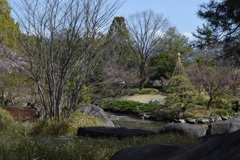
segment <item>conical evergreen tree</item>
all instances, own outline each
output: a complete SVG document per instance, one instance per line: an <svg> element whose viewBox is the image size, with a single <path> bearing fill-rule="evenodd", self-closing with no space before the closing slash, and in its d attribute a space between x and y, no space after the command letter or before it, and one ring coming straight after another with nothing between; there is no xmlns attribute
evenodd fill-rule
<svg viewBox="0 0 240 160"><path fill-rule="evenodd" d="M173 75L169 81L168 87L166 91L169 93L169 94L166 99L166 103L165 104L169 106L173 106L184 107L185 109L188 107L194 106L194 102L197 98L198 97L198 93L194 86L192 85L191 84L185 71L180 58L180 53L178 53L177 58L178 58L176 64Z"/></svg>
<svg viewBox="0 0 240 160"><path fill-rule="evenodd" d="M177 60L173 74L171 79L170 80L168 84L168 88L173 87L175 87L175 84L172 79L176 76L181 76L185 77L183 82L180 82L185 85L190 84L190 82L183 66L181 60L180 56L182 55L179 53L177 55Z"/></svg>

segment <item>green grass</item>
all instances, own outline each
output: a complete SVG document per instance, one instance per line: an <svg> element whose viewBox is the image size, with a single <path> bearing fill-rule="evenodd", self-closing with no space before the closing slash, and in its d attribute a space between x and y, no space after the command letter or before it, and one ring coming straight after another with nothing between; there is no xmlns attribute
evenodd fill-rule
<svg viewBox="0 0 240 160"><path fill-rule="evenodd" d="M165 96L158 94L134 94L136 95L128 96L124 96L120 99L123 99L135 101L143 103L150 103L148 102L152 99L158 99L160 100L160 104L164 104L166 96Z"/></svg>
<svg viewBox="0 0 240 160"><path fill-rule="evenodd" d="M0 146L0 159L4 159L11 160L15 159L19 160L32 159L38 160L42 159L65 160L79 159L84 160L108 160L114 153L123 148L142 145L151 144L158 144L176 146L180 147L198 142L198 140L194 138L190 137L171 134L163 135L156 135L145 137L133 137L120 140L113 138L101 138L95 139L91 138L73 139L68 141L62 142L52 141L42 142L38 140L38 137L45 135L52 137L55 137L51 134L72 135L76 135L77 128L83 126L94 126L101 125L101 123L97 122L95 118L89 117L80 113L75 114L72 120L62 120L58 122L50 120L42 120L31 125L31 124L27 126L23 125L18 125L14 122L9 113L4 111L0 109L0 113L5 119L1 118L0 121L1 126L0 131L0 137L1 141Z"/></svg>
<svg viewBox="0 0 240 160"><path fill-rule="evenodd" d="M181 147L198 142L198 140L194 138L190 137L171 134L164 135L159 135L144 137L136 137L128 138L121 140L112 138L106 139L99 138L95 139L90 138L78 139L67 142L46 143L42 143L37 141L32 141L28 138L22 137L7 137L3 135L0 135L1 140L0 147L0 154L2 159L53 159L64 160L68 159L70 160L74 159L91 160L106 160L110 158L114 153L123 148L142 145L151 144L158 144L176 146Z"/></svg>

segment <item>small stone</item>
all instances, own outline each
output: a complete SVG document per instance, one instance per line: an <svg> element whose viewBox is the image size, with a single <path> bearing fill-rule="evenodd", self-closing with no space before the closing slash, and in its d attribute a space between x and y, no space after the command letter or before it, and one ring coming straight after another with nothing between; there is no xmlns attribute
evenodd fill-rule
<svg viewBox="0 0 240 160"><path fill-rule="evenodd" d="M185 119L186 123L195 124L196 122L196 120L192 118L187 118Z"/></svg>
<svg viewBox="0 0 240 160"><path fill-rule="evenodd" d="M159 104L160 102L160 100L158 99L152 99L148 102L150 103L154 103Z"/></svg>
<svg viewBox="0 0 240 160"><path fill-rule="evenodd" d="M205 124L210 122L209 119L205 118L197 118L196 121L197 123L201 123Z"/></svg>

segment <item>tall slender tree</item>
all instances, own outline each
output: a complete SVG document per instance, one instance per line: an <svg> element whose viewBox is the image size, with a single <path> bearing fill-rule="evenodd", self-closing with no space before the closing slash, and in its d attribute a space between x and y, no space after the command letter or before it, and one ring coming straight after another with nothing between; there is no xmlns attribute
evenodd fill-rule
<svg viewBox="0 0 240 160"><path fill-rule="evenodd" d="M133 42L133 48L134 48L133 52L135 56L137 59L137 63L139 71L140 81L139 87L140 89L144 88L144 84L148 76L148 67L150 62L150 58L158 53L163 50L164 46L159 46L159 41L163 36L170 26L168 20L164 18L162 14L156 14L151 10L147 10L149 11L145 11L134 14L130 16L127 23L130 34L131 39Z"/></svg>

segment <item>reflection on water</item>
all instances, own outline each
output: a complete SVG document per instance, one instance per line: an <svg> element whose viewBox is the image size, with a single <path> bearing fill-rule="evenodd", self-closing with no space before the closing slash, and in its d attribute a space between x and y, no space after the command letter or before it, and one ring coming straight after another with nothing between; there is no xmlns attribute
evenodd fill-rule
<svg viewBox="0 0 240 160"><path fill-rule="evenodd" d="M156 132L165 125L169 123L167 122L156 121L150 120L143 120L139 117L134 115L126 114L115 113L109 112L105 112L108 117L112 120L114 124L117 124L121 126L121 127L125 127L131 129L144 129L154 131Z"/></svg>

